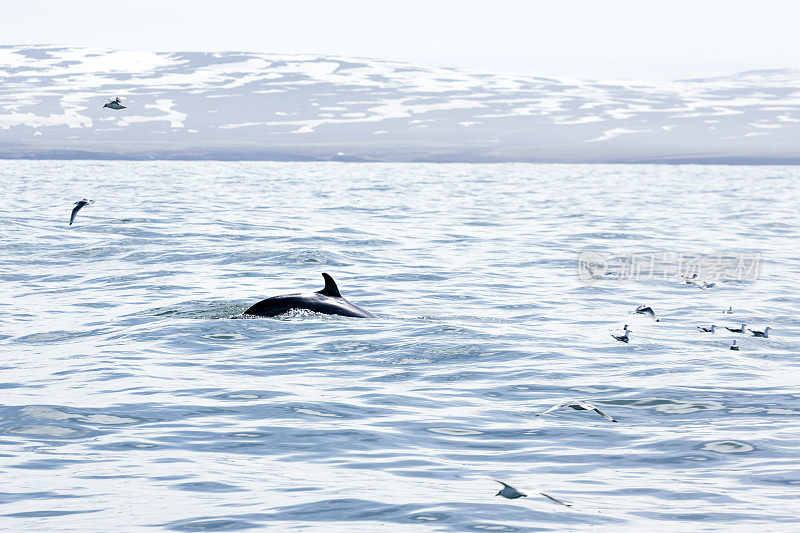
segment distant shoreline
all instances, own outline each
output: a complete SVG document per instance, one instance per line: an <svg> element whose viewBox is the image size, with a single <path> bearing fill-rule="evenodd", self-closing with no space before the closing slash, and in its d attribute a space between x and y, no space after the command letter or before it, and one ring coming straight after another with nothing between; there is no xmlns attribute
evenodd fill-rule
<svg viewBox="0 0 800 533"><path fill-rule="evenodd" d="M329 157L305 155L233 155L179 155L155 154L151 156L143 155L101 154L96 153L66 154L44 154L11 155L0 154L0 161L132 161L136 162L159 161L258 162L311 162L322 163L326 162L345 163L387 163L391 164L408 163L447 164L599 164L652 165L717 165L740 166L800 166L800 156L783 158L733 157L683 157L651 159L645 158L569 160L565 159L513 159L438 157L412 157L403 159L354 157L341 156Z"/></svg>

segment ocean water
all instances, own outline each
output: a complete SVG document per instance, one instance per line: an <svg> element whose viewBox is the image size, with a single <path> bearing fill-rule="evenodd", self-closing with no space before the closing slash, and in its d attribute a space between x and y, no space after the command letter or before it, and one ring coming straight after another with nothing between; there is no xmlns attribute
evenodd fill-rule
<svg viewBox="0 0 800 533"><path fill-rule="evenodd" d="M217 162L0 161L0 353L0 528L6 531L234 531L238 530L393 531L797 531L800 527L800 309L798 248L800 167L584 165L477 165ZM712 288L686 284L665 266L663 275L625 275L624 263L609 262L592 281L579 276L578 257L605 257L700 258L702 279L720 255L759 263L739 277L722 276ZM320 290L323 271L334 276L344 297L379 316L373 320L295 313L275 318L240 318L246 307L269 295ZM695 326L742 324L773 328L768 339L723 331L702 334ZM566 408L535 415L567 399L589 401L619 421L614 424L592 412ZM530 495L513 501L494 496L503 480ZM96 199L67 226L71 204L84 197ZM661 321L631 312L640 304L652 305ZM610 337L625 324L633 330L628 345ZM572 505L560 505L539 494L543 492Z"/></svg>

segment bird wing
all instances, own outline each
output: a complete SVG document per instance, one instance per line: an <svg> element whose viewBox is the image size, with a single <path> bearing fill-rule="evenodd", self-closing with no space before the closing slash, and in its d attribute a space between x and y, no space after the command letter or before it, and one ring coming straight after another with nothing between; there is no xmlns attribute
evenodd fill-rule
<svg viewBox="0 0 800 533"><path fill-rule="evenodd" d="M499 483L504 486L502 487L513 489L513 487L503 482L498 480L494 480L495 482ZM515 488L514 490L516 490Z"/></svg>
<svg viewBox="0 0 800 533"><path fill-rule="evenodd" d="M595 406L592 410L599 414L600 415L604 418L612 422L617 422L617 420L602 411L596 407Z"/></svg>
<svg viewBox="0 0 800 533"><path fill-rule="evenodd" d="M71 226L78 212L85 204L81 202L77 202L75 207L72 210L69 223Z"/></svg>
<svg viewBox="0 0 800 533"><path fill-rule="evenodd" d="M576 405L585 410L592 410L600 415L604 418L613 422L618 422L614 418L608 415L592 404L587 402L577 402Z"/></svg>
<svg viewBox="0 0 800 533"><path fill-rule="evenodd" d="M539 493L543 496L554 502L564 506L571 507L572 505L551 496L545 493Z"/></svg>
<svg viewBox="0 0 800 533"><path fill-rule="evenodd" d="M551 412L558 409L566 406L570 404L572 402L563 402L548 409L536 415L536 416L540 416Z"/></svg>

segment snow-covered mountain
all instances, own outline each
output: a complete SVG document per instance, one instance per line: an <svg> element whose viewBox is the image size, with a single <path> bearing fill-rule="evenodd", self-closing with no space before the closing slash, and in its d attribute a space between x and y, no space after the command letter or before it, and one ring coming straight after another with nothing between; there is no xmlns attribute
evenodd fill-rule
<svg viewBox="0 0 800 533"><path fill-rule="evenodd" d="M357 160L506 161L599 161L800 162L800 70L753 71L727 77L661 83L587 80L478 73L384 61L338 57L288 56L251 53L151 53L54 46L1 46L0 51L0 157L76 157ZM121 96L128 108L116 111L103 107L109 97Z"/></svg>

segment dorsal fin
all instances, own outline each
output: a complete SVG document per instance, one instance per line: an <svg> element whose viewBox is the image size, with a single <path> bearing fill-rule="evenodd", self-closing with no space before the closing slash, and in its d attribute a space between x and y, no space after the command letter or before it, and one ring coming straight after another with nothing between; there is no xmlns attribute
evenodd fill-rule
<svg viewBox="0 0 800 533"><path fill-rule="evenodd" d="M335 282L331 276L326 273L321 273L325 281L325 287L317 293L327 296L336 297L342 297Z"/></svg>

